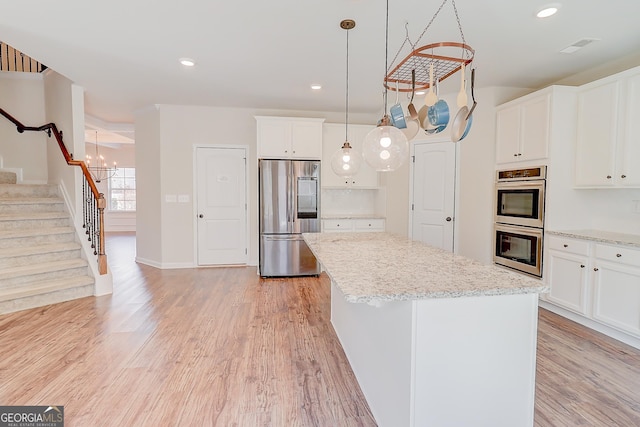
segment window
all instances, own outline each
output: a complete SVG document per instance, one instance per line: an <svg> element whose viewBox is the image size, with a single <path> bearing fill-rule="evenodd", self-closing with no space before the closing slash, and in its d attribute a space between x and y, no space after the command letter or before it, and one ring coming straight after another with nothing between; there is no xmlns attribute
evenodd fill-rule
<svg viewBox="0 0 640 427"><path fill-rule="evenodd" d="M109 200L109 210L114 211L122 211L124 212L136 210L136 193L135 168L129 168L119 167L114 175L109 180L109 188L108 192Z"/></svg>

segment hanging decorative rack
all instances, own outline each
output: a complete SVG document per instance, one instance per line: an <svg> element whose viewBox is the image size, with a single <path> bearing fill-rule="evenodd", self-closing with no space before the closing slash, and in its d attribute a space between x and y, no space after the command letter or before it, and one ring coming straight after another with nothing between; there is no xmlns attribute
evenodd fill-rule
<svg viewBox="0 0 640 427"><path fill-rule="evenodd" d="M433 83L440 82L461 70L461 66L470 64L473 60L475 52L466 42L455 3L455 0L451 0L462 42L441 42L428 44L417 48L415 46L420 41L445 5L449 0L444 0L416 41L412 43L408 36L408 31L405 39L395 56L384 80L384 86L388 89L401 92L413 92L412 73L415 69L415 90L429 89L431 82L429 72L432 64L434 71ZM393 68L393 66L407 42L411 47L411 52Z"/></svg>

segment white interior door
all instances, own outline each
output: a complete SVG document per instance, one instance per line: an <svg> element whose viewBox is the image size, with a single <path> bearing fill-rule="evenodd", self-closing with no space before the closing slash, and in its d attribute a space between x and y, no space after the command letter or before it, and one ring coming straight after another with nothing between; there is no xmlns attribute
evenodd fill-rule
<svg viewBox="0 0 640 427"><path fill-rule="evenodd" d="M246 167L246 150L242 148L221 148L199 147L196 150L197 203L197 251L198 265L216 265L247 264L247 220Z"/></svg>
<svg viewBox="0 0 640 427"><path fill-rule="evenodd" d="M414 157L412 181L412 208L411 239L421 241L432 246L442 248L449 251L453 251L454 235L455 167L455 144L450 142L439 142L435 143L417 143L414 147Z"/></svg>

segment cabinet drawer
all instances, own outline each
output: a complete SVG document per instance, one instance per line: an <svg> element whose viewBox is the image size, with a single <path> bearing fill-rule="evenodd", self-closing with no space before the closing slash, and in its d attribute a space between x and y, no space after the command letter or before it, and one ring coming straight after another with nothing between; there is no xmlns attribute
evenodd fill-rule
<svg viewBox="0 0 640 427"><path fill-rule="evenodd" d="M328 220L323 220L322 223L323 227L323 231L329 231L333 232L338 231L353 231L353 221L346 219L330 219Z"/></svg>
<svg viewBox="0 0 640 427"><path fill-rule="evenodd" d="M359 219L355 221L355 231L384 231L385 227L385 219Z"/></svg>
<svg viewBox="0 0 640 427"><path fill-rule="evenodd" d="M548 236L546 239L545 244L547 248L565 252L588 256L589 252L589 242L556 236Z"/></svg>
<svg viewBox="0 0 640 427"><path fill-rule="evenodd" d="M640 267L640 250L617 246L612 246L600 244L597 244L595 250L595 256L600 259L632 265Z"/></svg>

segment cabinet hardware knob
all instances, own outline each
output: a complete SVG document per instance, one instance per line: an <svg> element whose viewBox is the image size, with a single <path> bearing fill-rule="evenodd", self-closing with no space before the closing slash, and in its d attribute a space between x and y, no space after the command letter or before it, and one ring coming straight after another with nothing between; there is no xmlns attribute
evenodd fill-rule
<svg viewBox="0 0 640 427"><path fill-rule="evenodd" d="M517 156L521 156L523 154L519 153L518 152Z"/></svg>
<svg viewBox="0 0 640 427"><path fill-rule="evenodd" d="M596 271L599 271L599 269L597 267L592 270Z"/></svg>
<svg viewBox="0 0 640 427"><path fill-rule="evenodd" d="M371 227L371 224L368 224L369 227Z"/></svg>
<svg viewBox="0 0 640 427"><path fill-rule="evenodd" d="M515 152L513 156L516 157L519 155L516 153Z"/></svg>
<svg viewBox="0 0 640 427"><path fill-rule="evenodd" d="M586 268L584 267L586 266L581 264L580 267L582 268Z"/></svg>
<svg viewBox="0 0 640 427"><path fill-rule="evenodd" d="M204 218L204 215L203 214L199 214L199 218Z"/></svg>
<svg viewBox="0 0 640 427"><path fill-rule="evenodd" d="M606 175L608 176L605 178L610 179L613 177L611 175Z"/></svg>
<svg viewBox="0 0 640 427"><path fill-rule="evenodd" d="M622 179L626 178L626 175L622 174L624 175L621 175L621 178L624 178Z"/></svg>
<svg viewBox="0 0 640 427"><path fill-rule="evenodd" d="M450 217L446 217L446 221L449 222L453 219Z"/></svg>
<svg viewBox="0 0 640 427"><path fill-rule="evenodd" d="M566 248L568 247L568 244L563 244L563 247Z"/></svg>
<svg viewBox="0 0 640 427"><path fill-rule="evenodd" d="M620 258L622 255L623 254L618 253L617 252L616 257Z"/></svg>

